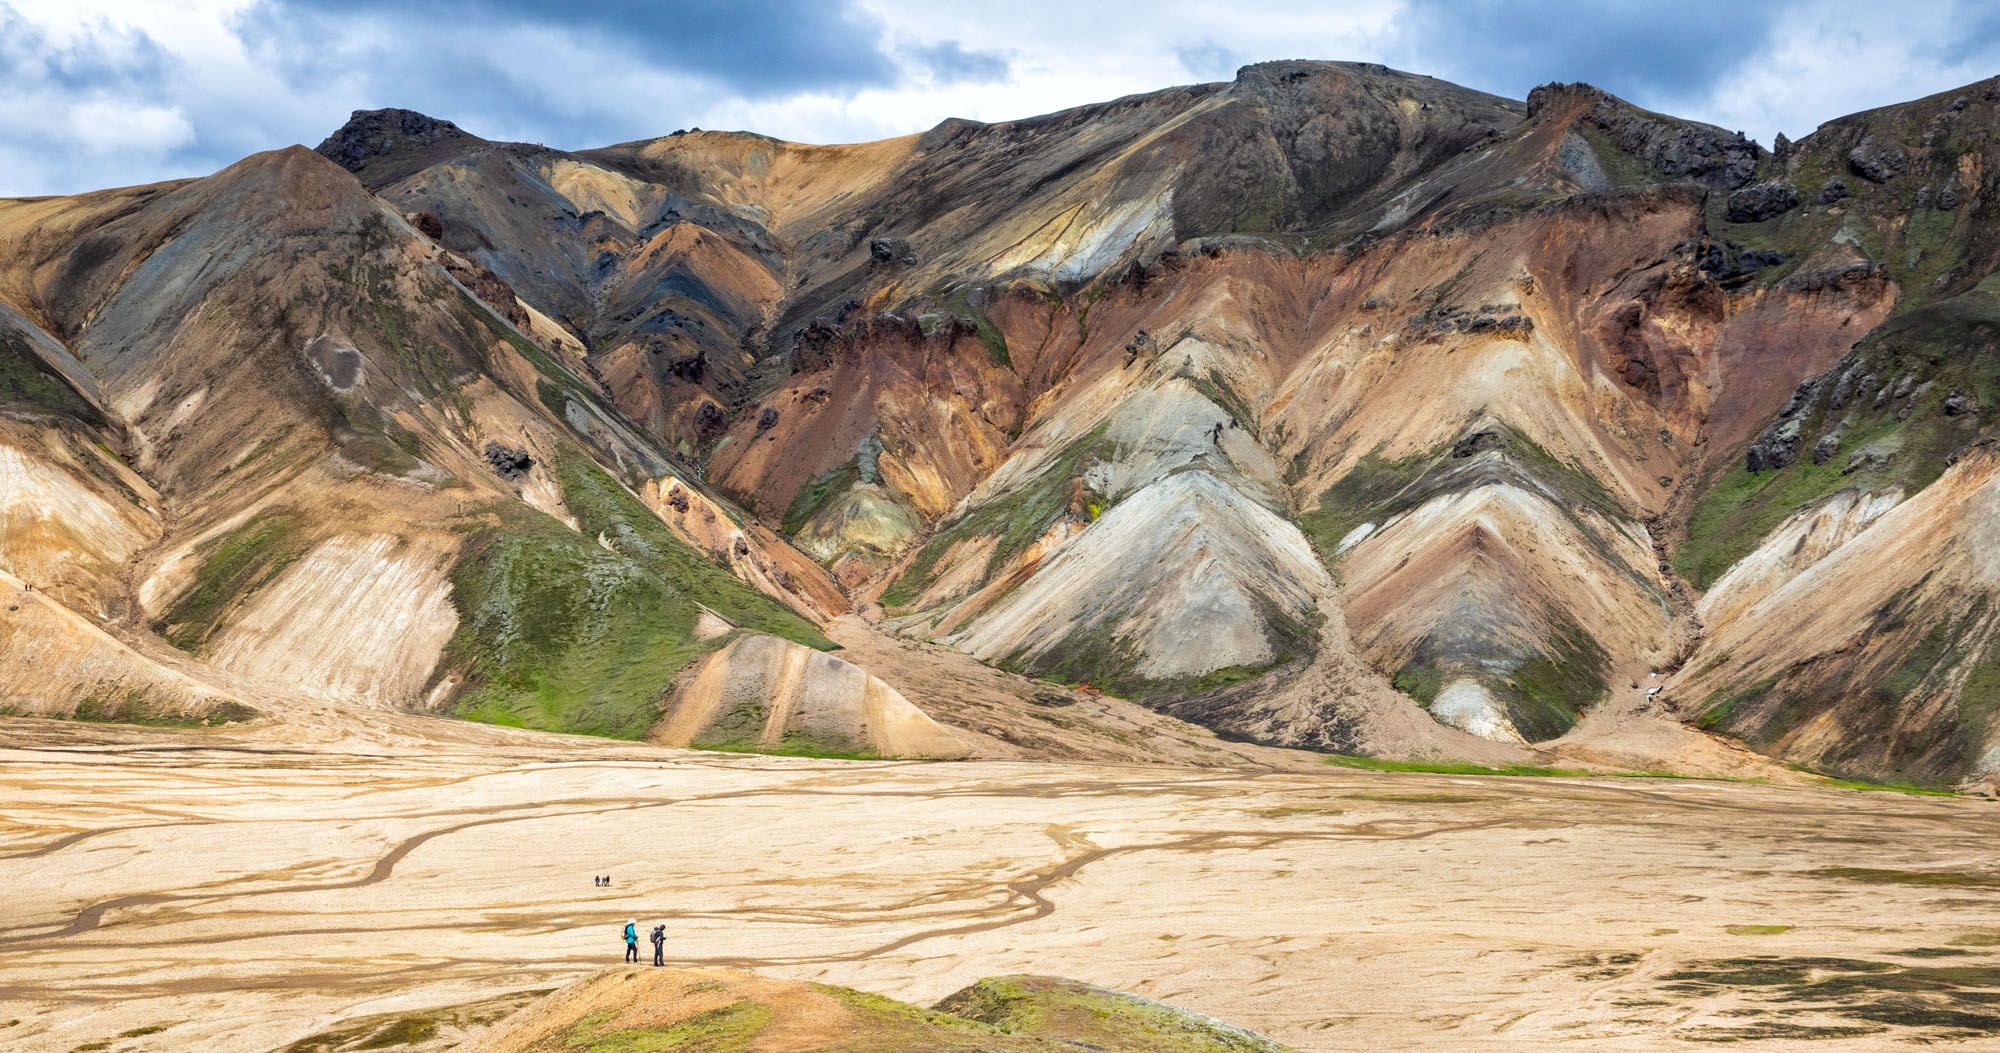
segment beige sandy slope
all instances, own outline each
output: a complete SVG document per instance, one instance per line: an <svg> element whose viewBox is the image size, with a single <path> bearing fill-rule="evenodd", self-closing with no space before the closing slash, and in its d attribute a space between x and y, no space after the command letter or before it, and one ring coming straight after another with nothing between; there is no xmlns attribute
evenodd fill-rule
<svg viewBox="0 0 2000 1053"><path fill-rule="evenodd" d="M155 511L145 503L154 497L137 477L138 491L120 489L111 458L54 428L37 428L10 421L0 423L0 567L80 610L104 619L121 606L126 560L160 534Z"/></svg>
<svg viewBox="0 0 2000 1053"><path fill-rule="evenodd" d="M869 670L949 728L980 759L1080 761L1098 763L1307 770L1318 768L1324 761L1314 754L1221 738L1207 728L1172 718L1127 699L1069 688L997 670L955 650L888 632L861 616L846 616L828 625L827 633L843 649L838 653Z"/></svg>
<svg viewBox="0 0 2000 1053"><path fill-rule="evenodd" d="M1761 748L1800 763L1836 766L1866 765L1890 775L1872 744L1899 738L1905 755L1921 759L1952 758L1954 769L1976 779L2000 771L2000 732L1977 717L1992 701L1986 688L1959 693L1988 663L1996 626L1987 612L2000 584L1995 517L2000 510L2000 456L1977 448L1917 495L1885 509L1864 498L1840 497L1781 526L1764 545L1744 559L1704 605L1709 633L1688 665L1668 686L1674 702L1690 715L1701 714L1757 741ZM1774 588L1764 579L1771 565L1790 561L1798 568ZM1869 686L1865 689L1840 689L1844 677ZM1928 646L1933 656L1928 663L1910 658Z"/></svg>
<svg viewBox="0 0 2000 1053"><path fill-rule="evenodd" d="M459 621L449 599L449 568L456 545L430 537L334 537L317 546L254 597L213 644L214 663L276 685L279 690L362 703L410 705L416 701Z"/></svg>
<svg viewBox="0 0 2000 1053"><path fill-rule="evenodd" d="M733 640L688 671L651 736L656 741L679 746L698 745L731 749L953 759L967 755L966 746L893 688L851 662L772 636L752 633Z"/></svg>
<svg viewBox="0 0 2000 1053"><path fill-rule="evenodd" d="M82 710L86 715L201 721L207 719L243 719L254 712L239 694L199 676L200 670L183 671L156 654L142 653L14 575L0 569L0 709L21 715L68 716Z"/></svg>
<svg viewBox="0 0 2000 1053"><path fill-rule="evenodd" d="M1989 803L1683 781L1539 780L1007 764L849 763L691 754L374 713L365 724L312 718L245 732L168 733L12 719L0 758L0 878L12 895L0 932L0 1015L7 1049L42 1053L111 1039L118 1050L266 1051L358 1018L418 1013L511 990L547 989L617 961L619 923L666 921L674 964L731 966L929 1003L981 976L1020 972L1064 975L1228 1019L1308 1051L1416 1048L1635 1051L1702 1049L1765 1029L1764 1049L1802 1049L1809 1027L1843 1027L1809 1048L1855 1053L1925 1040L1968 1051L1988 1044L1896 1002L1985 1015L2000 914L1986 849L2000 830ZM1709 980L1712 961L1758 956L1866 962L1879 980L1930 985L1914 995L1863 983L1789 1000L1792 990Z"/></svg>

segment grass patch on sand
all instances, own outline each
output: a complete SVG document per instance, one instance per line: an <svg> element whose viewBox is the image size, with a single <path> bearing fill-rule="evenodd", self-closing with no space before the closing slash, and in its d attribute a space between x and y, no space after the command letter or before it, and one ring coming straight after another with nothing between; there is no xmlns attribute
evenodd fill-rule
<svg viewBox="0 0 2000 1053"><path fill-rule="evenodd" d="M1894 885L1933 888L1955 888L2000 889L2000 873L1956 870L1932 870L1928 871L1842 866L1819 868L1806 872L1807 876L1836 879L1874 885Z"/></svg>
<svg viewBox="0 0 2000 1053"><path fill-rule="evenodd" d="M1371 771L1481 776L1576 778L1603 774L1575 769L1526 765L1489 766L1469 762L1447 761L1418 761L1344 755L1330 755L1324 761L1333 766Z"/></svg>
<svg viewBox="0 0 2000 1053"><path fill-rule="evenodd" d="M773 1014L771 1008L746 1000L695 1015L679 1023L662 1028L606 1030L612 1014L608 1011L582 1018L563 1037L562 1049L584 1053L737 1053L747 1050L771 1023Z"/></svg>
<svg viewBox="0 0 2000 1053"><path fill-rule="evenodd" d="M1547 778L1617 778L1707 781L1761 784L1763 779L1688 774L1664 770L1596 771L1548 766L1524 765L1491 766L1462 761L1400 760L1352 755L1329 755L1323 759L1326 764L1344 768L1379 772L1479 776Z"/></svg>
<svg viewBox="0 0 2000 1053"><path fill-rule="evenodd" d="M1824 783L1829 787L1855 791L1893 793L1914 796L1941 797L1954 797L1962 796L1953 790L1899 782L1879 782L1860 779L1827 776Z"/></svg>
<svg viewBox="0 0 2000 1053"><path fill-rule="evenodd" d="M1792 930L1795 926L1780 924L1737 924L1725 926L1725 931L1734 936L1757 936L1778 935Z"/></svg>
<svg viewBox="0 0 2000 1053"><path fill-rule="evenodd" d="M953 1016L983 1024L1006 1035L1043 1039L1050 1049L1072 1048L1163 1053L1282 1053L1284 1048L1262 1036L1206 1016L1152 1000L1066 980L1033 976L1005 976L985 979L947 997L936 1008Z"/></svg>

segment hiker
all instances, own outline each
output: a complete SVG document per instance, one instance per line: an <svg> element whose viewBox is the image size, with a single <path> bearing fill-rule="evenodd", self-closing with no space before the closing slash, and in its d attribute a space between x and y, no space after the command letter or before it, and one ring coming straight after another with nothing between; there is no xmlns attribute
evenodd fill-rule
<svg viewBox="0 0 2000 1053"><path fill-rule="evenodd" d="M626 944L625 962L634 964L638 962L636 919L627 919L622 934Z"/></svg>
<svg viewBox="0 0 2000 1053"><path fill-rule="evenodd" d="M664 923L655 926L651 931L650 938L653 948L653 965L658 968L665 965L663 956L664 944Z"/></svg>

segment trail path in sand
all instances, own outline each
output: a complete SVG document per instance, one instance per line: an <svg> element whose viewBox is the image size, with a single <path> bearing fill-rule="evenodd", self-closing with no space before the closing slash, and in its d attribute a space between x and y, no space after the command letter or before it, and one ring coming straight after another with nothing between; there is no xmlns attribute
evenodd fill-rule
<svg viewBox="0 0 2000 1053"><path fill-rule="evenodd" d="M2000 808L1987 802L1694 781L1483 779L1342 771L1276 772L1004 763L855 763L714 755L538 735L381 712L363 720L198 733L0 720L0 889L0 1049L267 1051L362 1016L423 1009L554 985L620 958L616 927L628 916L667 921L673 961L737 966L930 1002L979 977L1021 971L1067 976L1196 1008L1312 1051L1429 1048L1628 1050L1710 1048L1717 1039L1762 1037L1756 1048L1877 1049L1902 1040L1991 1049L2000 1018L2000 872L1990 865Z"/></svg>

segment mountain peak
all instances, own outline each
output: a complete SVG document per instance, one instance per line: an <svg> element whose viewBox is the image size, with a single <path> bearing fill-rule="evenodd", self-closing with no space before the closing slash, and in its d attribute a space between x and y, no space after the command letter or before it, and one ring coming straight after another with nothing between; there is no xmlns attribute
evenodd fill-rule
<svg viewBox="0 0 2000 1053"><path fill-rule="evenodd" d="M1530 121L1581 123L1604 134L1620 150L1640 160L1669 180L1691 180L1725 192L1743 186L1754 177L1764 150L1741 132L1732 132L1716 126L1649 111L1593 85L1577 82L1544 84L1533 89L1525 100Z"/></svg>
<svg viewBox="0 0 2000 1053"><path fill-rule="evenodd" d="M317 152L357 175L374 190L414 172L446 158L488 145L488 141L464 131L454 124L410 109L386 108L353 111L348 121L317 146Z"/></svg>

